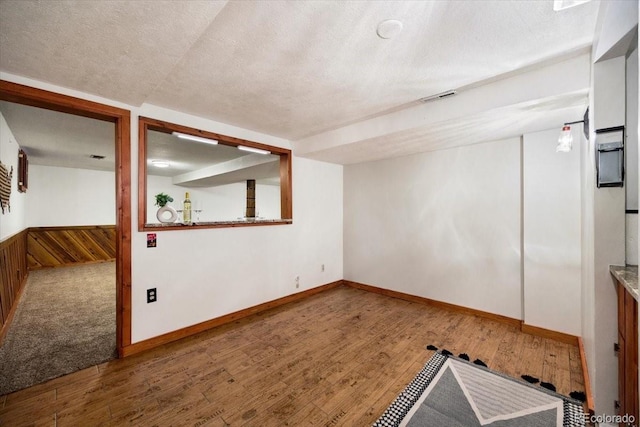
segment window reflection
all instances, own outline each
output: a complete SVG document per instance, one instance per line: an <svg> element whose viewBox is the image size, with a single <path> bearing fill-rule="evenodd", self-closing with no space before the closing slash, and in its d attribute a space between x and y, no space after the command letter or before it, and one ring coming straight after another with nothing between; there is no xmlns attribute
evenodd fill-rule
<svg viewBox="0 0 640 427"><path fill-rule="evenodd" d="M239 149L243 144L230 145L227 140L217 144L218 139L197 137L193 140L182 138L169 128L154 129L141 119L141 142L146 144L141 151L145 153L144 169L145 187L144 203L140 202L140 208L147 212L141 214L145 221L141 228L157 226L160 222L156 215L159 207L156 203L156 195L162 193L168 195L174 200L167 203L178 212L177 221L168 225L181 225L183 202L187 192L191 203L191 219L197 225L226 222L261 221L267 222L283 218L283 188L281 184L283 165L290 165L288 149L272 154L264 148L260 151ZM255 209L247 209L255 204Z"/></svg>

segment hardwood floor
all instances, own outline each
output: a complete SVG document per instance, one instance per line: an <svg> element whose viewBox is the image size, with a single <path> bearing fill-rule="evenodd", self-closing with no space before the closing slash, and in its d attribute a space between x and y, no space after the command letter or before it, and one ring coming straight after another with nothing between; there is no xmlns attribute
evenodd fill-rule
<svg viewBox="0 0 640 427"><path fill-rule="evenodd" d="M146 353L92 367L0 398L0 426L111 426L132 425L157 426L172 425L205 426L366 426L375 421L403 388L424 365L433 352L425 349L428 344L483 360L490 368L517 377L528 374L554 384L561 394L584 389L578 347L522 333L514 327L490 320L396 299L348 287L339 287L298 302L274 309L159 348Z"/></svg>

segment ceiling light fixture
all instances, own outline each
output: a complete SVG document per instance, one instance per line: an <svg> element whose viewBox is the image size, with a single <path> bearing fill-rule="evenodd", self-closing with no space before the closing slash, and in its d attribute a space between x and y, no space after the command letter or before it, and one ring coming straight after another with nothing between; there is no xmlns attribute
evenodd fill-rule
<svg viewBox="0 0 640 427"><path fill-rule="evenodd" d="M210 139L183 133L177 132L172 132L172 135L182 139L190 140L198 142L215 145L219 144L217 140Z"/></svg>
<svg viewBox="0 0 640 427"><path fill-rule="evenodd" d="M395 20L386 20L379 23L377 27L377 34L380 38L385 39L390 39L398 35L403 29L403 25L401 21Z"/></svg>
<svg viewBox="0 0 640 427"><path fill-rule="evenodd" d="M558 11L566 9L580 5L588 2L592 0L554 0L553 9L554 11Z"/></svg>
<svg viewBox="0 0 640 427"><path fill-rule="evenodd" d="M169 162L168 161L160 160L152 160L151 163L154 166L160 168L166 168L170 166Z"/></svg>
<svg viewBox="0 0 640 427"><path fill-rule="evenodd" d="M259 149L251 147L241 146L241 145L237 147L240 150L254 153L266 155L267 154L271 154L271 152L267 150Z"/></svg>

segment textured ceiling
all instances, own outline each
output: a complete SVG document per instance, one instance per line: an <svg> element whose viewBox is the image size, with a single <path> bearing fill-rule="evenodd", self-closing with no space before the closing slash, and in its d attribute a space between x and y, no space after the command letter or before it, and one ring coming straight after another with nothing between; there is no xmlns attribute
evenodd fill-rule
<svg viewBox="0 0 640 427"><path fill-rule="evenodd" d="M133 105L140 105L150 96L213 21L226 2L204 1L65 1L1 0L0 5L0 70L101 96Z"/></svg>
<svg viewBox="0 0 640 427"><path fill-rule="evenodd" d="M30 163L34 164L65 167L113 171L115 167L115 125L109 122L27 106L0 101L0 110L18 143L28 154ZM105 156L103 160L91 159L91 154Z"/></svg>
<svg viewBox="0 0 640 427"><path fill-rule="evenodd" d="M0 101L0 110L14 136L29 156L30 164L111 171L115 169L114 127L112 123L39 108ZM253 155L225 145L211 145L180 139L170 134L150 130L148 134L147 159L148 174L171 177L235 159L249 157ZM218 185L250 179L271 179L270 183L279 182L278 156L270 155L274 164L255 171L245 168L244 172L237 170L233 176L227 175L219 178L211 177L207 182L212 185ZM170 162L169 168L158 168L151 165L151 160L162 160ZM91 155L103 155L105 159L92 159Z"/></svg>
<svg viewBox="0 0 640 427"><path fill-rule="evenodd" d="M66 1L0 0L0 71L106 97L135 106L147 103L282 137L295 141L402 108L418 99L450 89L480 85L501 76L587 48L593 41L599 5L596 1L555 13L551 1L488 0L480 1L228 1ZM385 19L402 20L404 30L394 39L381 39L376 34L376 26ZM475 131L461 122L460 131ZM358 150L367 150L372 146L358 143ZM340 164L351 161L329 156ZM384 146L374 148L384 157ZM415 146L403 154L422 150ZM431 137L431 133L421 133L421 138Z"/></svg>

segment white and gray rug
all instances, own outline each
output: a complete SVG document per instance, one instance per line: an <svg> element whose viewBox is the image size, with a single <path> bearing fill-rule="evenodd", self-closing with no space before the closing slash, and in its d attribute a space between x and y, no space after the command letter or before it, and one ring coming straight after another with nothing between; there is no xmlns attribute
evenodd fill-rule
<svg viewBox="0 0 640 427"><path fill-rule="evenodd" d="M421 371L374 424L374 427L412 427L427 426L450 427L474 427L478 426L505 427L563 427L586 426L581 403L572 399L539 387L528 384L454 357L436 353Z"/></svg>

